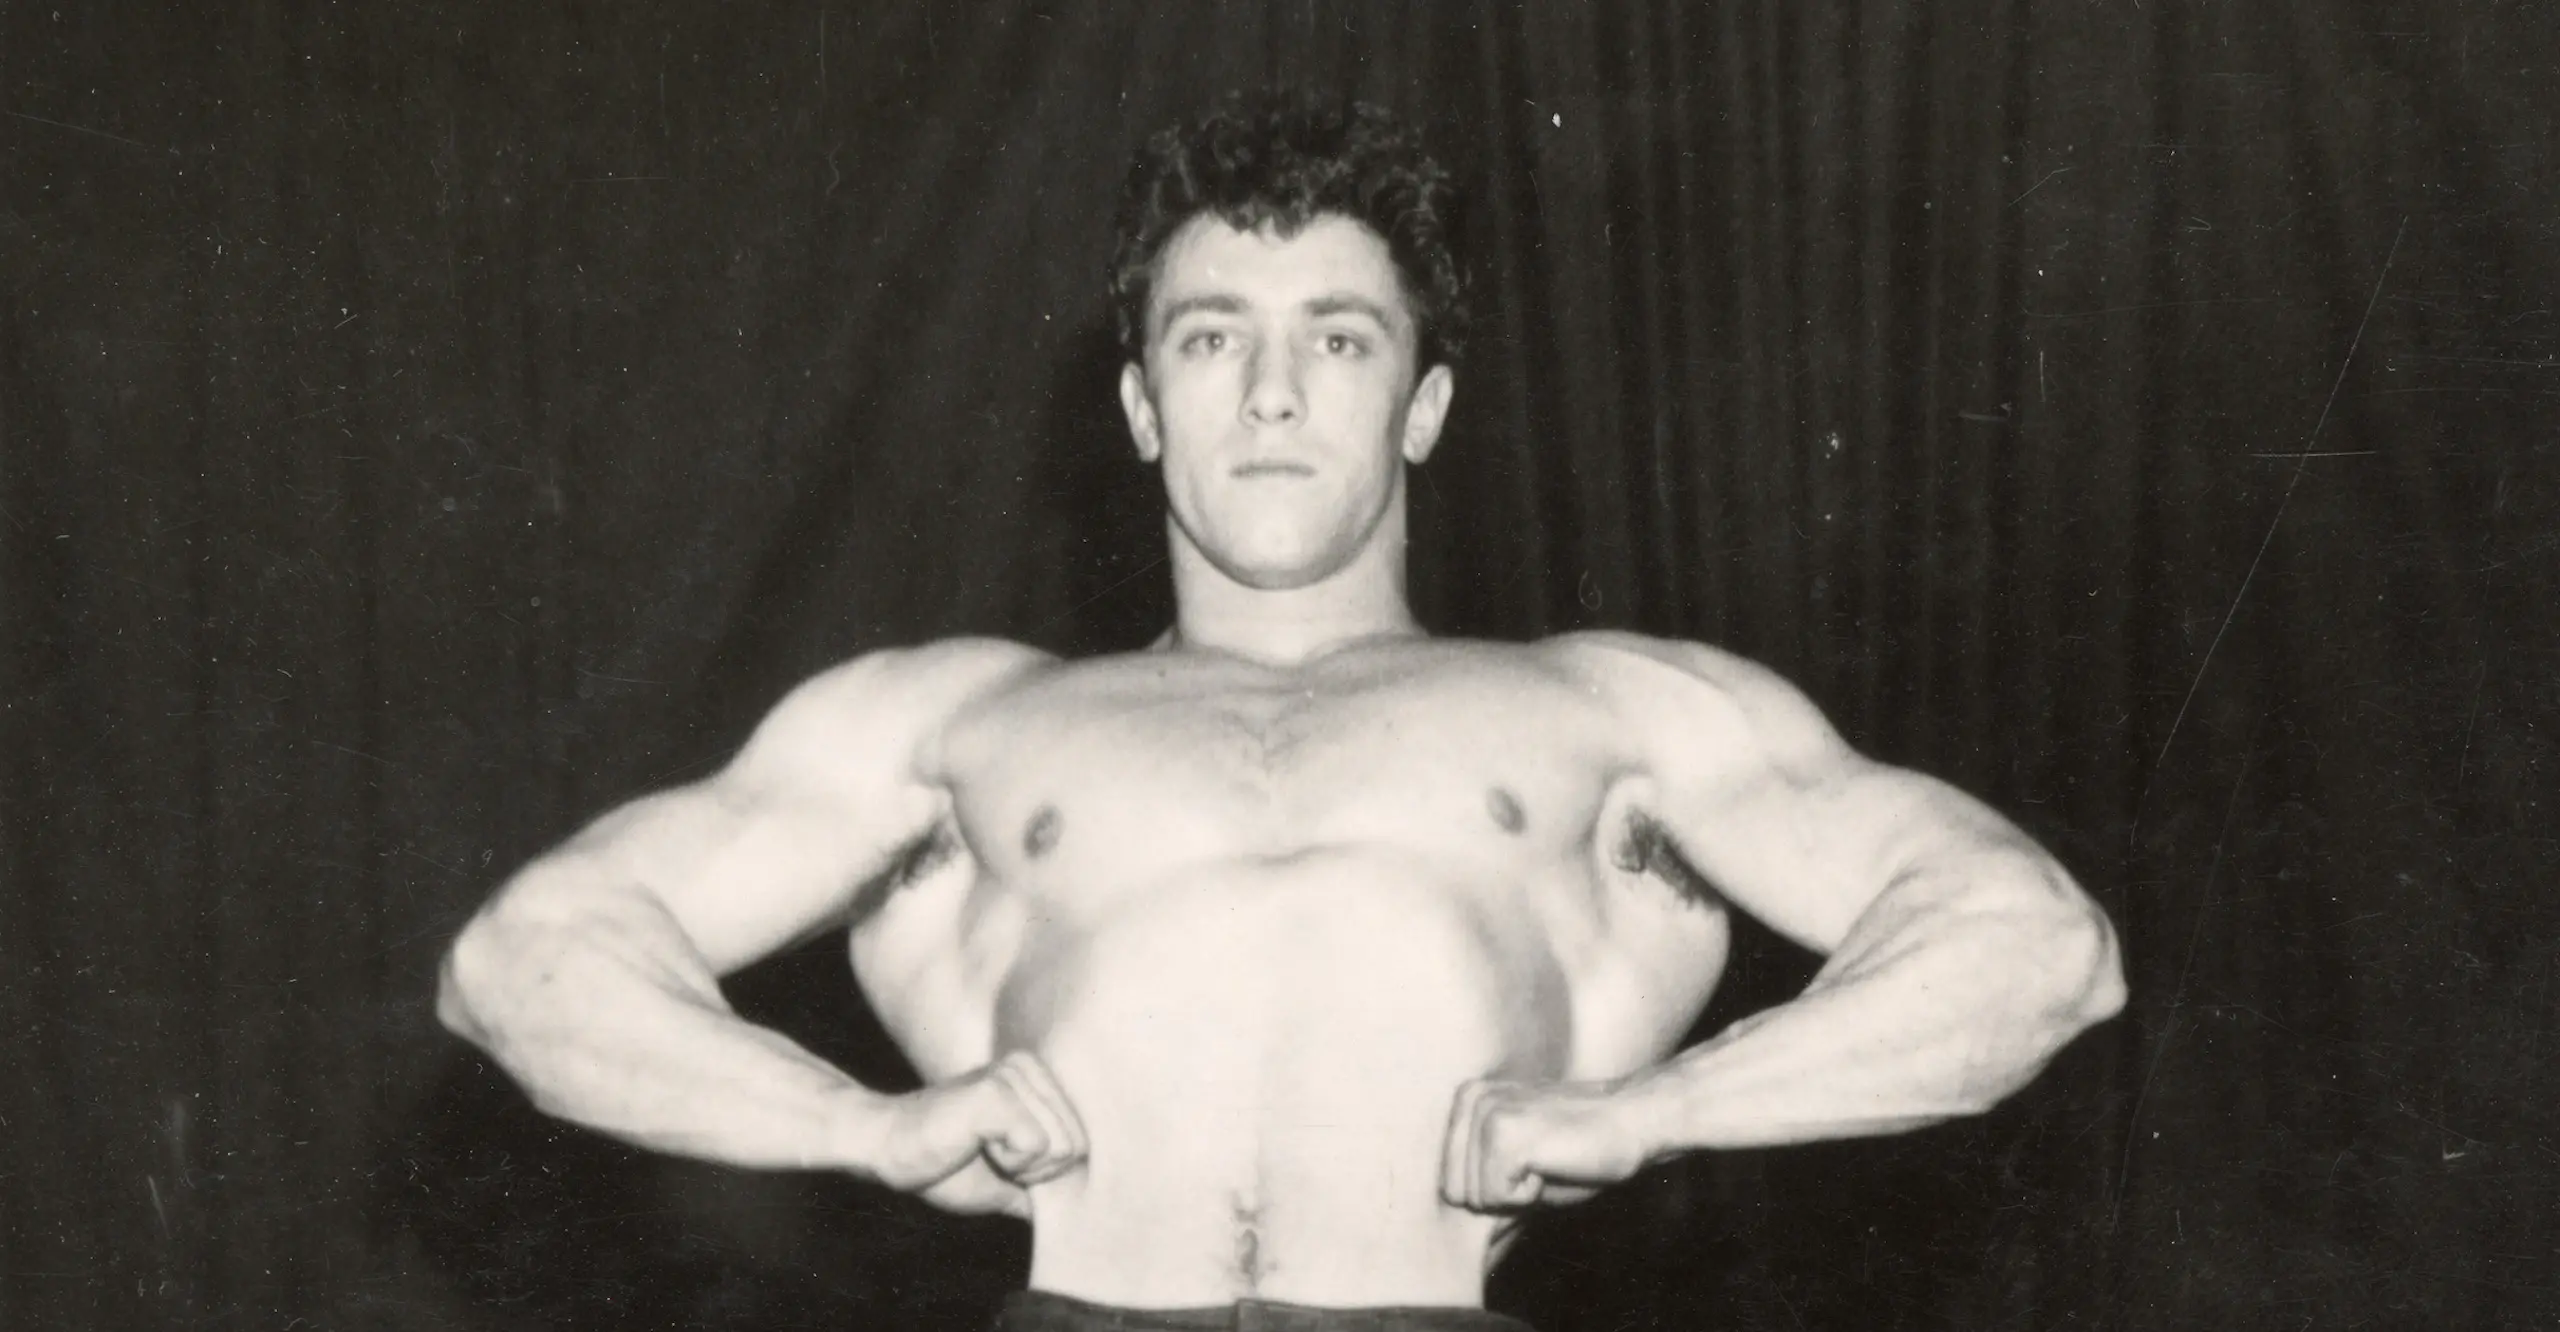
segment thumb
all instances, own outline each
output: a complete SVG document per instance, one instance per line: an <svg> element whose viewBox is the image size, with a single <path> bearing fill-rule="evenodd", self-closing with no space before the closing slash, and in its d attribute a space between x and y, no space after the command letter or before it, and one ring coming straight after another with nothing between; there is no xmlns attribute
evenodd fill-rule
<svg viewBox="0 0 2560 1332"><path fill-rule="evenodd" d="M1532 1105L1500 1101L1488 1109L1480 1135L1482 1193L1488 1202L1501 1207L1528 1206L1538 1201L1543 1180L1537 1166L1546 1128Z"/></svg>
<svg viewBox="0 0 2560 1332"><path fill-rule="evenodd" d="M1050 1148L1049 1135L1037 1116L1003 1083L991 1080L981 1085L982 1101L972 1119L985 1152L999 1168L1011 1173L1042 1157Z"/></svg>

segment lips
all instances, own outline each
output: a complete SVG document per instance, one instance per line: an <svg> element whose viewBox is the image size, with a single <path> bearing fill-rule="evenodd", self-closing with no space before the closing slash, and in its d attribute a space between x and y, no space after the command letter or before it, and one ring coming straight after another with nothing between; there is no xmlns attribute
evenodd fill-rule
<svg viewBox="0 0 2560 1332"><path fill-rule="evenodd" d="M1314 468L1308 464L1280 459L1250 460L1236 465L1230 475L1240 479L1250 479L1268 477L1287 477L1312 478L1315 474Z"/></svg>

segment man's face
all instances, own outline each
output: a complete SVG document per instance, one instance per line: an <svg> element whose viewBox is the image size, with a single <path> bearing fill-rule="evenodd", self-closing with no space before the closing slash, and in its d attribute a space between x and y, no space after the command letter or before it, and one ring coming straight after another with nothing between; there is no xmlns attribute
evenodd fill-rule
<svg viewBox="0 0 2560 1332"><path fill-rule="evenodd" d="M1436 366L1416 380L1416 325L1386 244L1363 224L1338 215L1322 214L1285 240L1273 228L1245 233L1206 213L1187 224L1165 248L1150 300L1145 365L1125 368L1120 389L1140 457L1162 466L1172 518L1195 546L1230 579L1262 590L1308 586L1338 572L1359 554L1402 493L1402 465L1422 462L1436 443L1451 391L1450 371Z"/></svg>

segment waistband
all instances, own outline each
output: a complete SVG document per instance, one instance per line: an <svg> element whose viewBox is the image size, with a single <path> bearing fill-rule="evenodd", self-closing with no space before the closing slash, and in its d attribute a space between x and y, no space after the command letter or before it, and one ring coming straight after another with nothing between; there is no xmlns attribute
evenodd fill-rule
<svg viewBox="0 0 2560 1332"><path fill-rule="evenodd" d="M1533 1332L1525 1322L1479 1308L1452 1306L1405 1306L1337 1308L1248 1299L1226 1306L1168 1309L1131 1309L1102 1305L1046 1291L1021 1291L1008 1296L994 1332Z"/></svg>

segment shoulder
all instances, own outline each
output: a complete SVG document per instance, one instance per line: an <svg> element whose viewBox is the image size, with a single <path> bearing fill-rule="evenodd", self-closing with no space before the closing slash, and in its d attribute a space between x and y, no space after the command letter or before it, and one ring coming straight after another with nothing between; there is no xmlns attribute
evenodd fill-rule
<svg viewBox="0 0 2560 1332"><path fill-rule="evenodd" d="M1706 746L1727 757L1757 759L1803 781L1829 775L1856 758L1818 707L1790 681L1761 663L1707 644L1612 631L1588 631L1554 637L1542 643L1626 719L1644 740L1674 744L1693 755Z"/></svg>
<svg viewBox="0 0 2560 1332"><path fill-rule="evenodd" d="M870 711L879 702L890 698L909 705L947 698L954 707L997 685L1056 664L1056 659L1040 650L1002 639L972 637L947 639L921 645L878 650L850 659L811 677L793 690L774 711L773 718L822 721Z"/></svg>
<svg viewBox="0 0 2560 1332"><path fill-rule="evenodd" d="M929 766L931 746L954 715L975 702L1056 665L1055 657L1024 645L994 638L955 638L922 645L873 651L823 671L795 687L761 722L733 768L744 777L790 778L822 773L830 777L913 776Z"/></svg>

